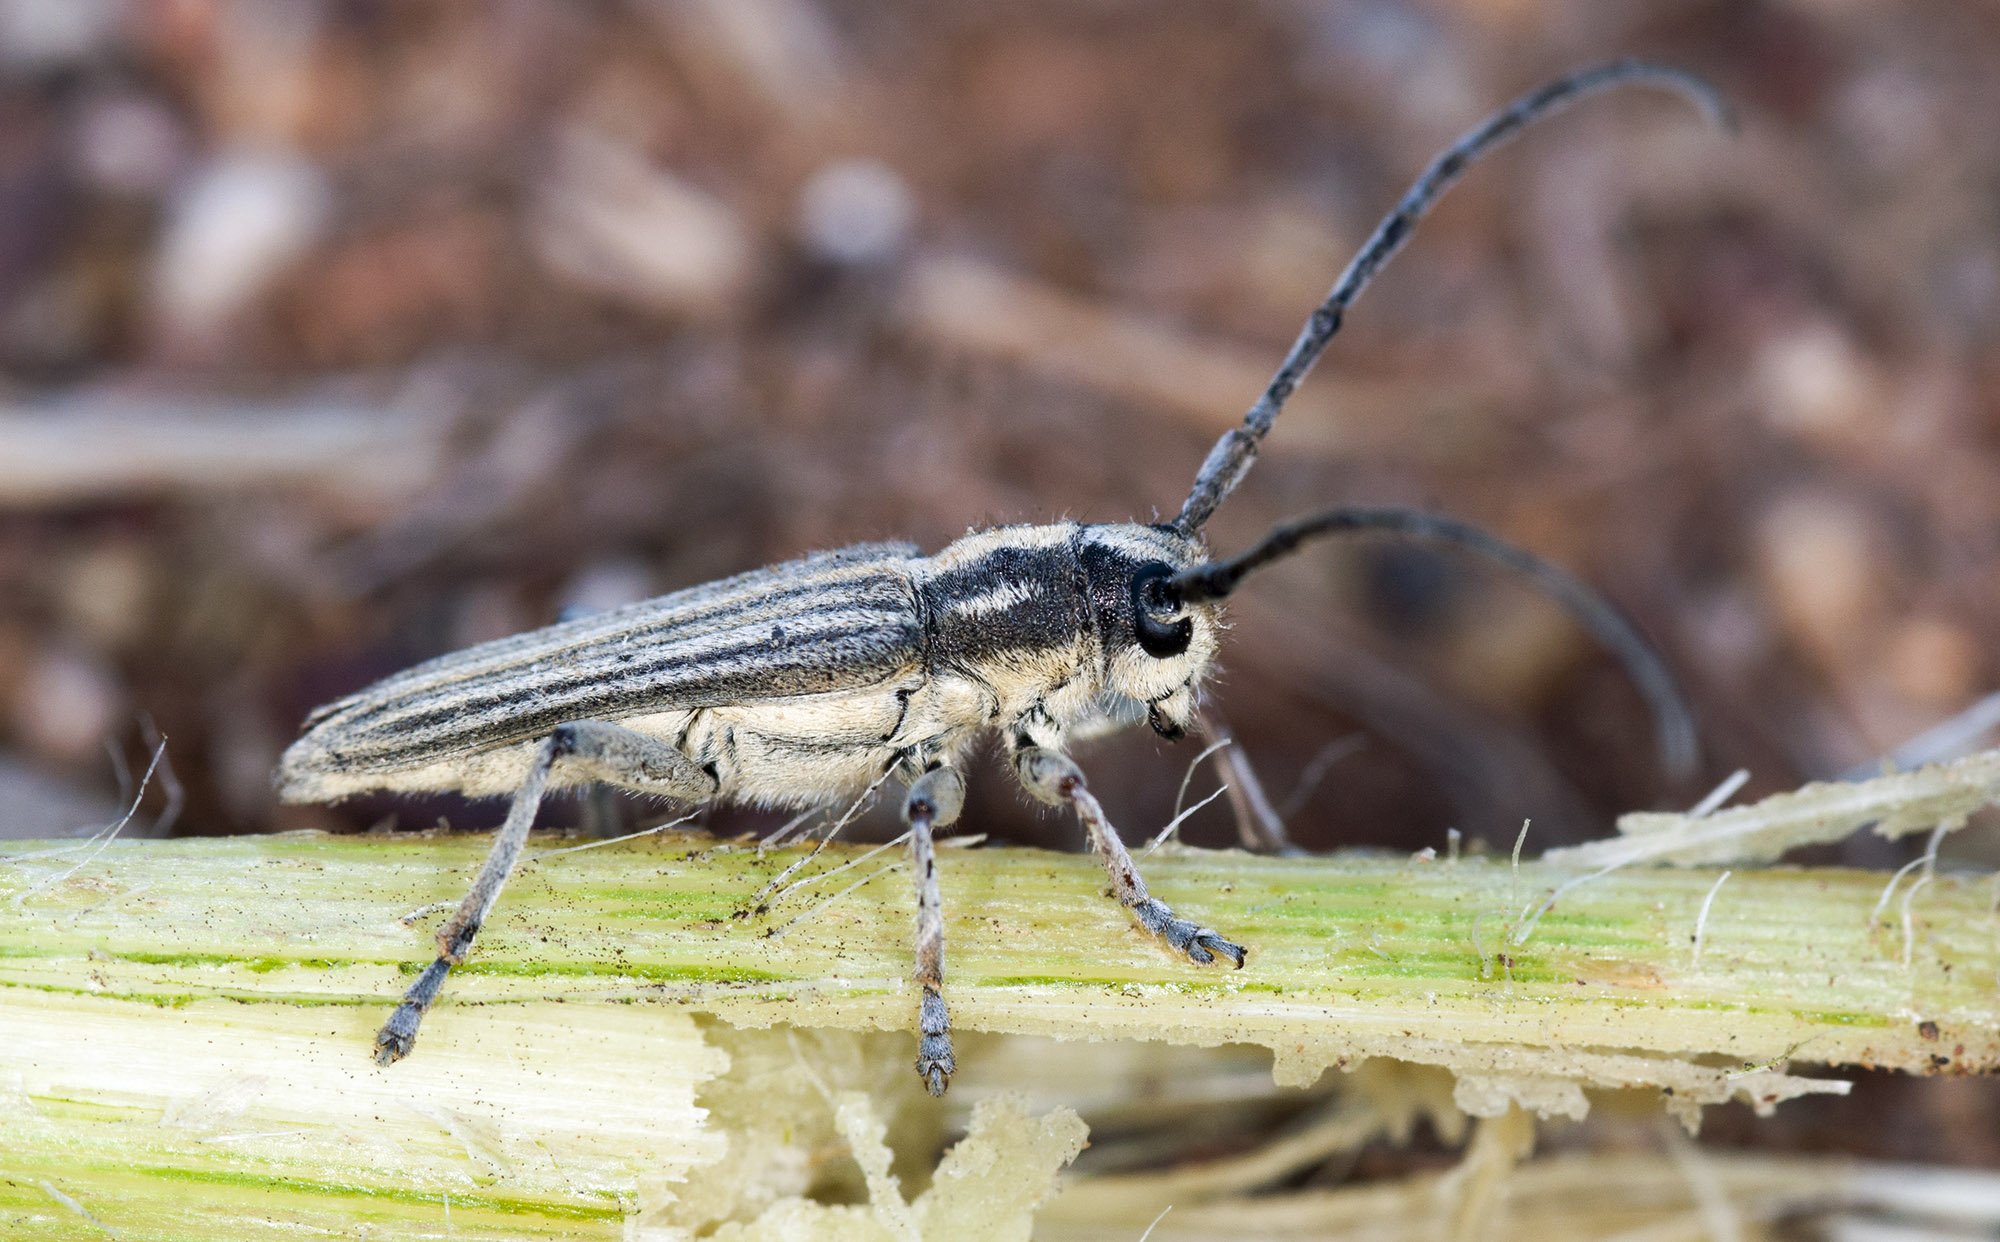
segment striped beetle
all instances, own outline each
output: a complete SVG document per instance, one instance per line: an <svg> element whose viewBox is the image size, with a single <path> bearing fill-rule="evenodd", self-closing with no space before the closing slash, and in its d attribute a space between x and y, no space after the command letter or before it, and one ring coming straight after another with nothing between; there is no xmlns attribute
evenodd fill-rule
<svg viewBox="0 0 2000 1242"><path fill-rule="evenodd" d="M1680 91L1717 118L1726 115L1710 87L1680 71L1628 59L1573 74L1536 89L1488 118L1434 160L1367 241L1306 325L1262 397L1208 455L1176 519L1162 524L1012 526L972 532L930 557L903 543L866 544L820 554L450 654L391 677L313 713L282 760L276 783L286 802L326 802L369 791L440 791L513 796L506 818L470 891L436 936L438 952L375 1039L376 1060L387 1065L406 1055L450 968L464 961L520 854L545 791L594 781L684 801L811 807L850 797L891 774L902 777L918 908L914 980L919 992L917 1073L936 1096L955 1072L943 986L943 926L932 833L957 819L965 792L959 761L977 735L997 731L1016 775L1030 796L1075 811L1110 878L1111 893L1144 930L1193 963L1244 962L1247 950L1154 899L1066 749L1068 743L1144 719L1165 738L1178 738L1194 723L1202 684L1217 655L1219 605L1249 573L1316 538L1349 531L1385 531L1466 548L1525 574L1572 610L1630 668L1656 715L1667 766L1686 770L1695 755L1691 720L1658 656L1608 604L1567 573L1454 519L1411 510L1339 508L1285 525L1235 559L1211 560L1200 531L1250 468L1281 407L1338 329L1346 310L1435 200L1483 153L1564 104L1614 86L1638 82Z"/></svg>

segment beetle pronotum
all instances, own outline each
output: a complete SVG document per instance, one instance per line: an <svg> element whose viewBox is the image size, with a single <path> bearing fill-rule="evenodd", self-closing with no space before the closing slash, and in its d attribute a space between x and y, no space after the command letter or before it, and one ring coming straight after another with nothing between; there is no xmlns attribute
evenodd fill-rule
<svg viewBox="0 0 2000 1242"><path fill-rule="evenodd" d="M1524 573L1570 608L1629 667L1657 717L1667 766L1693 765L1692 721L1659 657L1622 617L1578 579L1448 516L1398 509L1338 508L1280 526L1243 555L1211 560L1201 528L1245 476L1280 409L1338 329L1344 313L1433 202L1482 154L1563 105L1614 86L1638 82L1680 91L1717 117L1724 111L1710 88L1680 70L1625 60L1559 78L1497 112L1433 160L1350 263L1243 422L1215 444L1175 519L1161 524L1007 526L970 533L931 557L906 544L866 544L824 553L450 654L384 680L313 713L277 773L284 800L317 803L375 790L512 794L511 806L471 890L436 935L438 951L376 1038L376 1058L386 1065L406 1055L450 968L464 961L518 859L546 790L595 781L694 803L729 801L804 808L839 801L890 775L901 776L917 893L918 1073L935 1096L955 1070L943 991L943 926L932 833L958 818L965 788L959 761L977 735L994 730L1028 794L1075 811L1110 878L1111 892L1144 930L1193 963L1245 962L1245 949L1155 899L1066 749L1069 742L1143 719L1170 740L1187 731L1218 647L1218 607L1249 573L1315 539L1342 532L1383 531L1463 547Z"/></svg>

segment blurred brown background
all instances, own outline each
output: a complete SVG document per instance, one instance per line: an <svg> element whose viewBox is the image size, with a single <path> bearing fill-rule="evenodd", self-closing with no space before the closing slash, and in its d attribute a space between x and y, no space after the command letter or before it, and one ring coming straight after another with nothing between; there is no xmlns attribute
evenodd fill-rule
<svg viewBox="0 0 2000 1242"><path fill-rule="evenodd" d="M2000 614L1993 363L2000 305L1999 16L1948 4L1054 4L961 15L912 4L742 0L447 4L10 0L0 6L0 685L6 762L47 792L102 802L116 789L105 742L142 758L141 712L168 736L188 832L371 824L395 805L277 812L267 791L270 764L310 706L436 652L829 545L899 535L935 548L972 525L1171 514L1209 442L1239 414L1352 248L1433 150L1516 91L1581 62L1637 52L1710 74L1743 111L1743 133L1726 137L1670 96L1633 89L1544 126L1471 176L1370 294L1211 533L1233 549L1282 516L1340 501L1424 503L1477 520L1574 568L1628 608L1662 644L1699 706L1713 778L1749 766L1755 794L1866 761L1988 691ZM1293 818L1306 843L1437 844L1448 825L1499 837L1533 814L1542 844L1602 831L1615 811L1699 796L1658 776L1638 696L1557 610L1475 565L1378 544L1319 551L1263 578L1241 603L1218 699L1279 802L1329 743L1347 743ZM1091 757L1131 833L1163 821L1187 753L1134 735ZM1067 836L990 775L971 823L1028 838ZM1195 840L1233 836L1221 806L1189 826Z"/></svg>
<svg viewBox="0 0 2000 1242"><path fill-rule="evenodd" d="M0 0L0 834L55 835L103 822L158 727L184 798L175 832L490 824L497 807L407 800L279 810L268 773L309 707L438 652L831 545L901 536L935 549L973 525L1172 514L1213 437L1236 421L1349 253L1437 147L1516 92L1581 63L1638 53L1708 74L1743 113L1731 138L1667 95L1629 90L1546 124L1472 174L1365 299L1210 534L1234 550L1280 518L1342 501L1430 505L1475 520L1574 569L1636 615L1684 679L1703 723L1707 767L1684 786L1659 776L1640 699L1617 668L1553 607L1478 567L1393 545L1322 548L1262 577L1242 598L1216 699L1305 845L1435 846L1450 826L1503 842L1531 815L1536 847L1603 832L1620 809L1687 804L1738 765L1757 795L1864 763L1993 690L2000 625L2000 58L2000 10L1952 3L1447 0L957 6L862 0L546 0L413 4L376 0ZM1164 823L1192 746L1131 734L1083 756L1111 812L1134 838ZM980 769L965 829L1068 844L1072 825L1027 807L1000 770ZM1235 839L1221 803L1188 824L1192 841ZM1946 848L1989 866L2000 854L1975 831ZM157 779L135 831L160 831L167 787ZM721 813L719 831L760 825L768 815ZM1861 841L1849 861L1895 861Z"/></svg>

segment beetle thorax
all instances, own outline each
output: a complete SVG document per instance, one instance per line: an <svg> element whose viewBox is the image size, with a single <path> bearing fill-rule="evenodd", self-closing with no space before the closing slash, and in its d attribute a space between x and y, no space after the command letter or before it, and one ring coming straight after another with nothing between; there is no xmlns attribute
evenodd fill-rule
<svg viewBox="0 0 2000 1242"><path fill-rule="evenodd" d="M1162 734L1178 735L1192 717L1199 685L1215 655L1217 627L1213 606L1187 609L1185 639L1166 646L1142 644L1135 611L1135 586L1147 575L1180 570L1205 560L1200 543L1167 530L1135 524L1095 525L1061 524L996 528L967 535L924 562L918 573L929 657L937 672L974 678L991 690L995 723L1005 726L1020 717L1044 717L1058 732L1146 716Z"/></svg>

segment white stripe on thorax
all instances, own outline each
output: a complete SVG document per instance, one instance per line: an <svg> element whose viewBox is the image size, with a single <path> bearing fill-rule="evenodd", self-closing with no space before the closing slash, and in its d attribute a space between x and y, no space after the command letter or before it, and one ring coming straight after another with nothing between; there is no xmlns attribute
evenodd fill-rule
<svg viewBox="0 0 2000 1242"><path fill-rule="evenodd" d="M952 604L949 609L954 615L975 617L1003 611L1028 603L1040 595L1035 583L1007 582L996 586L980 594L968 597Z"/></svg>

